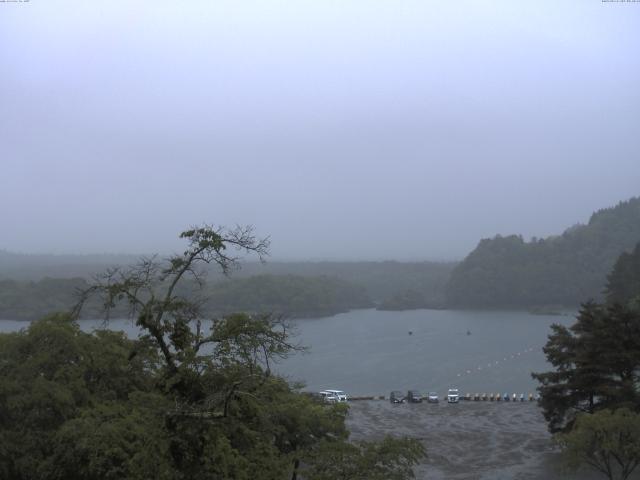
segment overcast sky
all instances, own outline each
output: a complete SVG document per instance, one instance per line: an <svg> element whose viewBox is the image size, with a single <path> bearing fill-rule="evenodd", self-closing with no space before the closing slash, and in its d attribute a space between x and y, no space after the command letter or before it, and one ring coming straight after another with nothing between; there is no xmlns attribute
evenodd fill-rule
<svg viewBox="0 0 640 480"><path fill-rule="evenodd" d="M288 1L80 1L32 0L27 3L0 3L0 249L37 253L168 252L181 247L176 234L193 223L253 224L259 233L271 236L274 259L455 259L464 257L482 237L514 233L537 237L558 233L576 222L586 222L594 210L640 194L640 3L604 3L599 0L447 1L304 0Z"/></svg>

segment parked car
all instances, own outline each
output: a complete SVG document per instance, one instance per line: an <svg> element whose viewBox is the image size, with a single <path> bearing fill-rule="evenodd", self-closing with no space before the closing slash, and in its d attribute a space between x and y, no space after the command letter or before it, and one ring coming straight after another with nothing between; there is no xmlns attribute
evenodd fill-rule
<svg viewBox="0 0 640 480"><path fill-rule="evenodd" d="M458 403L459 401L459 390L457 389L449 389L448 391L447 398L447 402L450 403Z"/></svg>
<svg viewBox="0 0 640 480"><path fill-rule="evenodd" d="M405 401L405 397L402 391L392 391L389 398L391 403L404 403Z"/></svg>
<svg viewBox="0 0 640 480"><path fill-rule="evenodd" d="M328 403L332 404L334 403L338 403L338 399L332 392L328 391L321 391L317 393L324 403Z"/></svg>
<svg viewBox="0 0 640 480"><path fill-rule="evenodd" d="M325 390L328 392L333 394L338 400L338 402L347 402L348 398L347 394L343 391L339 390Z"/></svg>
<svg viewBox="0 0 640 480"><path fill-rule="evenodd" d="M439 402L439 398L437 393L435 392L429 392L428 395L427 399L428 403L437 403Z"/></svg>
<svg viewBox="0 0 640 480"><path fill-rule="evenodd" d="M409 390L407 394L407 401L410 403L420 403L423 401L423 397L421 393L419 391L415 390Z"/></svg>

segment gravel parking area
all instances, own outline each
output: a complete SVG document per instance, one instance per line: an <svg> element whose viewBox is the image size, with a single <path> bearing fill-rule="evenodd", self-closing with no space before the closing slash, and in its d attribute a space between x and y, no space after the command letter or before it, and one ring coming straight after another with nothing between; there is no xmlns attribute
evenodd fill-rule
<svg viewBox="0 0 640 480"><path fill-rule="evenodd" d="M572 476L558 468L558 455L551 441L542 413L535 402L461 402L457 404L438 403L395 404L382 400L351 401L347 423L352 433L352 439L376 439L387 434L420 438L424 443L429 457L415 469L417 479L506 479L541 479L548 480L573 479L595 480L604 478L588 469Z"/></svg>

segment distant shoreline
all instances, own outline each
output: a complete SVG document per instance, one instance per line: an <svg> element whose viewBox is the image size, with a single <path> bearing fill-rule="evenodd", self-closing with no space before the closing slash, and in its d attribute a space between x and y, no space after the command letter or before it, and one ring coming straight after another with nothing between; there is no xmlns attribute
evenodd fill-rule
<svg viewBox="0 0 640 480"><path fill-rule="evenodd" d="M318 320L326 318L332 318L339 315L360 311L402 312L415 311L453 311L472 312L476 311L485 313L489 312L504 313L512 312L515 313L525 313L537 316L555 316L572 317L576 315L578 307L571 309L569 306L562 309L541 309L541 310L522 308L449 308L445 307L394 309L375 308L358 308L336 311L332 313L304 314L292 315L282 314L284 318L292 320ZM8 318L0 318L0 323L5 322L13 322L23 324L28 324L38 320L38 318L34 319ZM90 318L80 318L77 322L93 322L103 320L99 317L94 317ZM116 316L111 320L121 320L126 319L126 317ZM224 315L214 316L206 316L205 319L217 318Z"/></svg>

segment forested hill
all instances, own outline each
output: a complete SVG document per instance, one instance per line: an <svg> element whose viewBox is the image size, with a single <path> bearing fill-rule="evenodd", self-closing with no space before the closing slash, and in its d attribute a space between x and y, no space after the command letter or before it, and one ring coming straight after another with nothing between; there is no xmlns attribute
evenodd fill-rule
<svg viewBox="0 0 640 480"><path fill-rule="evenodd" d="M374 305L363 288L334 277L318 276L303 277L290 275L260 275L246 278L224 279L210 284L197 294L207 300L203 305L203 312L210 317L218 316L236 312L267 313L280 314L291 317L316 317L332 315L357 308L369 308ZM89 285L84 278L62 279L45 278L37 282L21 282L13 280L0 280L0 319L33 320L55 311L69 311L78 302L77 291L87 289ZM88 303L83 311L83 318L101 318L101 303L95 300ZM186 283L182 293L187 297L196 292L195 285ZM123 305L116 305L113 316L126 316L126 311Z"/></svg>
<svg viewBox="0 0 640 480"><path fill-rule="evenodd" d="M477 247L453 271L446 288L447 304L452 307L515 308L526 308L546 306L576 306L590 298L601 300L608 275L621 252L632 250L640 239L640 198L633 198L614 207L594 212L587 225L577 225L568 229L561 235L527 242L519 235L501 236L481 240Z"/></svg>
<svg viewBox="0 0 640 480"><path fill-rule="evenodd" d="M230 314L236 312L248 312L253 313L270 312L276 314L281 314L295 318L328 316L358 308L369 308L373 305L364 288L338 278L323 276L267 275L258 275L253 277L221 280L209 288L206 309L214 316Z"/></svg>
<svg viewBox="0 0 640 480"><path fill-rule="evenodd" d="M39 281L45 278L62 278L67 279L80 278L91 278L96 274L114 266L130 265L140 258L136 255L119 254L67 255L37 254L23 254L10 252L0 249L0 280L35 281Z"/></svg>
<svg viewBox="0 0 640 480"><path fill-rule="evenodd" d="M339 312L349 308L358 308L375 304L386 309L422 308L435 305L440 306L444 303L444 289L455 262L336 261L269 261L265 264L258 262L244 262L241 269L232 272L231 282L213 268L207 277L211 285L217 285L229 295L234 307L245 306L252 310L261 306L280 306L277 310L304 316L321 316L329 312ZM69 303L67 296L72 294L77 283L87 280L111 267L135 263L139 257L132 255L28 255L12 253L0 250L0 318L33 318L36 312L42 312L47 304L57 305L60 299L65 304ZM249 304L245 301L236 301L236 289L246 291L249 285L280 299L277 304L265 299ZM300 290L304 290L308 303L303 309L299 303L301 298ZM256 292L247 292L247 298L257 299ZM221 305L222 297L216 292L216 304ZM74 286L67 292L63 291L70 284ZM23 305L25 312L16 317ZM333 300L327 303L329 292ZM29 295L39 300L31 301ZM349 302L342 301L349 296Z"/></svg>

